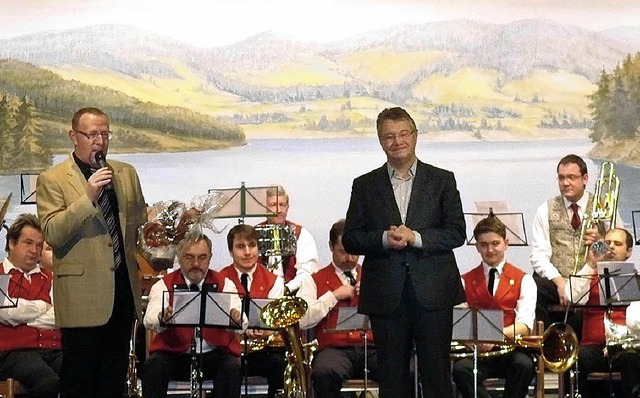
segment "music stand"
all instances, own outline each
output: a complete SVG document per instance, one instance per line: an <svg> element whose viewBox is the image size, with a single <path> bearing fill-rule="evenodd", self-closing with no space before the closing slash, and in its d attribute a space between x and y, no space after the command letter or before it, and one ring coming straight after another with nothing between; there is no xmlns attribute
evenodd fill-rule
<svg viewBox="0 0 640 398"><path fill-rule="evenodd" d="M468 230L467 235L467 245L475 245L475 239L473 236L473 229L480 220L489 216L494 216L500 220L506 226L506 237L509 241L509 246L528 246L523 213L513 212L509 212L506 203L502 201L475 201L477 212L473 213L464 213Z"/></svg>
<svg viewBox="0 0 640 398"><path fill-rule="evenodd" d="M13 299L9 296L8 292L8 288L11 276L10 274L0 274L0 309L9 308L17 308L18 298Z"/></svg>
<svg viewBox="0 0 640 398"><path fill-rule="evenodd" d="M453 327L452 340L462 341L473 345L474 385L474 397L477 398L478 390L477 370L478 360L478 343L486 343L503 344L506 337L503 332L504 326L504 315L503 310L454 307L453 316Z"/></svg>
<svg viewBox="0 0 640 398"><path fill-rule="evenodd" d="M268 188L278 190L278 186L246 187L243 181L240 188L213 189L209 189L208 193L216 192L221 194L225 200L224 204L220 208L217 213L216 218L238 218L240 223L244 223L244 218L249 217L261 217L276 216L277 214L269 210L266 203L267 193Z"/></svg>
<svg viewBox="0 0 640 398"><path fill-rule="evenodd" d="M368 316L364 314L358 313L358 307L354 306L347 306L343 307L337 307L337 320L335 328L328 328L327 331L332 332L340 332L359 331L363 339L364 351L364 395L366 398L368 391L368 331L371 330L370 321Z"/></svg>
<svg viewBox="0 0 640 398"><path fill-rule="evenodd" d="M640 300L640 278L634 264L630 262L621 262L612 261L608 262L597 262L599 284L600 304L604 306L614 305L626 305L631 302Z"/></svg>
<svg viewBox="0 0 640 398"><path fill-rule="evenodd" d="M636 210L632 211L632 219L633 229L634 239L635 245L640 245L640 210ZM635 221L638 220L638 222Z"/></svg>
<svg viewBox="0 0 640 398"><path fill-rule="evenodd" d="M20 205L33 205L37 203L36 190L36 186L38 174L20 174L21 184L21 196Z"/></svg>
<svg viewBox="0 0 640 398"><path fill-rule="evenodd" d="M191 349L192 364L197 366L195 370L197 375L198 391L198 396L202 397L202 355L203 337L201 332L204 327L213 327L229 329L241 329L242 325L234 320L230 313L232 308L240 309L238 293L216 292L215 285L204 284L201 291L191 291L184 286L176 285L173 292L163 291L162 308L166 308L165 303L169 304L169 298L172 293L173 299L170 303L174 310L172 315L167 321L161 321L160 325L166 327L194 327L194 338ZM199 361L197 356L194 342L197 338L199 343Z"/></svg>

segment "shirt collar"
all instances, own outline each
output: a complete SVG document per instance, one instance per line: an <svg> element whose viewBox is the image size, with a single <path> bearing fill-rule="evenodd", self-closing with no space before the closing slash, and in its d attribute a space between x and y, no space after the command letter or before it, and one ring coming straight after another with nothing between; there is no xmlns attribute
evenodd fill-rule
<svg viewBox="0 0 640 398"><path fill-rule="evenodd" d="M386 163L387 169L390 179L394 178L398 172L397 170L392 167L389 163ZM409 170L409 179L413 178L415 175L417 168L417 158L413 163ZM399 176L398 179L400 179Z"/></svg>
<svg viewBox="0 0 640 398"><path fill-rule="evenodd" d="M95 171L90 165L86 163L81 160L76 156L75 152L73 152L72 155L75 162L84 176L88 179Z"/></svg>
<svg viewBox="0 0 640 398"><path fill-rule="evenodd" d="M17 272L22 273L26 276L30 277L32 275L37 274L41 274L45 277L47 277L47 275L42 272L41 269L40 265L36 265L36 267L30 271L25 273L24 271L19 268L14 266L7 257L2 261L2 265L4 269L5 274L9 274L12 269L15 269Z"/></svg>
<svg viewBox="0 0 640 398"><path fill-rule="evenodd" d="M495 268L497 271L497 275L495 276L499 277L503 272L504 266L506 262L505 258L495 267L491 267L483 261L482 262L483 269L485 277L488 279L489 273L491 268Z"/></svg>
<svg viewBox="0 0 640 398"><path fill-rule="evenodd" d="M332 262L331 264L334 268L335 273L340 277L342 281L346 280L345 272L347 272L338 267ZM356 267L353 268L353 269L349 271L353 276L357 281L357 275L358 275Z"/></svg>
<svg viewBox="0 0 640 398"><path fill-rule="evenodd" d="M240 279L241 279L242 274L246 273L248 276L248 280L251 281L253 280L253 275L257 267L257 262L252 268L251 270L247 271L242 271L238 268L234 266L234 268L236 271L239 280Z"/></svg>
<svg viewBox="0 0 640 398"><path fill-rule="evenodd" d="M575 202L579 207L579 208L583 210L586 209L588 201L589 194L585 191L581 198L576 202ZM563 196L564 205L565 203L565 208L569 208L573 202L570 201L564 197Z"/></svg>

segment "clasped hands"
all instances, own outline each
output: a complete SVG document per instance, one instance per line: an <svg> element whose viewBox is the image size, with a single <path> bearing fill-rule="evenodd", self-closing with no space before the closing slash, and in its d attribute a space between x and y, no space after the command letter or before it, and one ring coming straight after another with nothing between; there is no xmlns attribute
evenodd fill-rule
<svg viewBox="0 0 640 398"><path fill-rule="evenodd" d="M391 226L387 234L387 238L390 248L397 250L401 250L408 246L414 245L415 239L415 234L411 229L404 225L400 225L398 226Z"/></svg>

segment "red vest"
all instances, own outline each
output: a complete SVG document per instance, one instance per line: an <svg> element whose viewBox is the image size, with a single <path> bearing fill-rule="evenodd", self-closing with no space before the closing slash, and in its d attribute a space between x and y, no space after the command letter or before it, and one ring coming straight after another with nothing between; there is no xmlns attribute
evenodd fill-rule
<svg viewBox="0 0 640 398"><path fill-rule="evenodd" d="M581 345L587 346L590 345L604 345L606 341L604 329L604 320L605 308L592 308L588 307L583 309L583 320ZM599 305L599 290L598 277L596 276L590 280L590 290L587 305ZM610 318L617 324L626 325L626 308L614 307Z"/></svg>
<svg viewBox="0 0 640 398"><path fill-rule="evenodd" d="M287 257L282 257L284 262L286 258L286 264L283 263L283 268L287 268L284 272L284 280L286 284L293 279L296 275L296 267L295 269L296 261L296 256L289 256ZM294 230L296 241L298 240L301 232L302 226L298 225L287 220L285 220L285 225L292 227ZM256 225L267 225L267 221L264 221ZM258 262L262 265L262 260L259 256Z"/></svg>
<svg viewBox="0 0 640 398"><path fill-rule="evenodd" d="M253 276L249 296L253 298L268 298L268 294L275 284L277 277L266 269L262 264L257 264ZM244 290L233 263L220 271L219 274L222 279L227 278L231 280L235 285L238 292L241 297L244 297Z"/></svg>
<svg viewBox="0 0 640 398"><path fill-rule="evenodd" d="M473 308L488 309L500 309L504 311L504 327L514 325L515 319L515 314L514 310L517 304L521 289L521 282L526 273L518 268L508 263L505 263L495 295L491 296L488 290L488 282L484 274L483 268L482 264L463 275L465 286L465 292L468 305Z"/></svg>
<svg viewBox="0 0 640 398"><path fill-rule="evenodd" d="M358 295L352 298L339 301L337 304L315 328L315 333L320 350L327 347L336 346L345 346L362 345L364 340L361 331L332 332L325 330L335 328L337 321L338 312L337 308L350 306L353 307L358 305ZM327 292L333 291L343 285L342 282L335 272L335 267L331 264L312 275L317 288L317 296L318 298ZM374 344L374 339L371 329L367 333L368 344ZM361 273L361 266L357 265L356 270L359 280Z"/></svg>
<svg viewBox="0 0 640 398"><path fill-rule="evenodd" d="M191 341L194 335L194 331L192 327L167 327L165 330L157 334L154 339L149 348L150 353L157 351L167 351L181 353L186 353L189 349ZM240 355L240 346L236 338L235 334L224 329L220 328L204 327L202 333L203 337L206 342L228 353L238 356ZM181 272L178 270L168 274L162 278L166 286L169 293L169 300L172 301L173 297L173 285L179 285L187 283L186 282ZM218 273L209 269L205 278L205 284L214 284L217 286L215 291L221 291L224 285L224 279L220 277Z"/></svg>
<svg viewBox="0 0 640 398"><path fill-rule="evenodd" d="M22 324L15 326L11 326L0 324L0 351L6 351L27 348L44 348L48 349L55 348L60 349L61 334L59 329L42 329ZM41 300L51 304L50 292L52 287L52 272L45 268L41 268L41 273L36 273L32 274L30 283L20 271L12 272L8 288L8 295L13 298L28 300ZM4 274L4 268L0 262L0 274Z"/></svg>

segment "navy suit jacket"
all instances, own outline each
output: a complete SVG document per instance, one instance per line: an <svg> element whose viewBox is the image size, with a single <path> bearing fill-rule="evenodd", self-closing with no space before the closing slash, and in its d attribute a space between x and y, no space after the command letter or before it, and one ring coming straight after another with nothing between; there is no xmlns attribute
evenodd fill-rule
<svg viewBox="0 0 640 398"><path fill-rule="evenodd" d="M342 242L347 252L364 256L361 281L359 311L366 314L389 314L399 305L408 269L417 298L421 306L428 309L443 309L466 301L453 249L465 243L466 227L459 193L453 173L418 161L410 198L405 225L409 228L420 233L422 238L423 249L408 247L402 250L384 249L382 242L383 232L393 225L397 226L402 224L401 216L395 199L386 164L354 180L349 208L347 213L345 230Z"/></svg>

